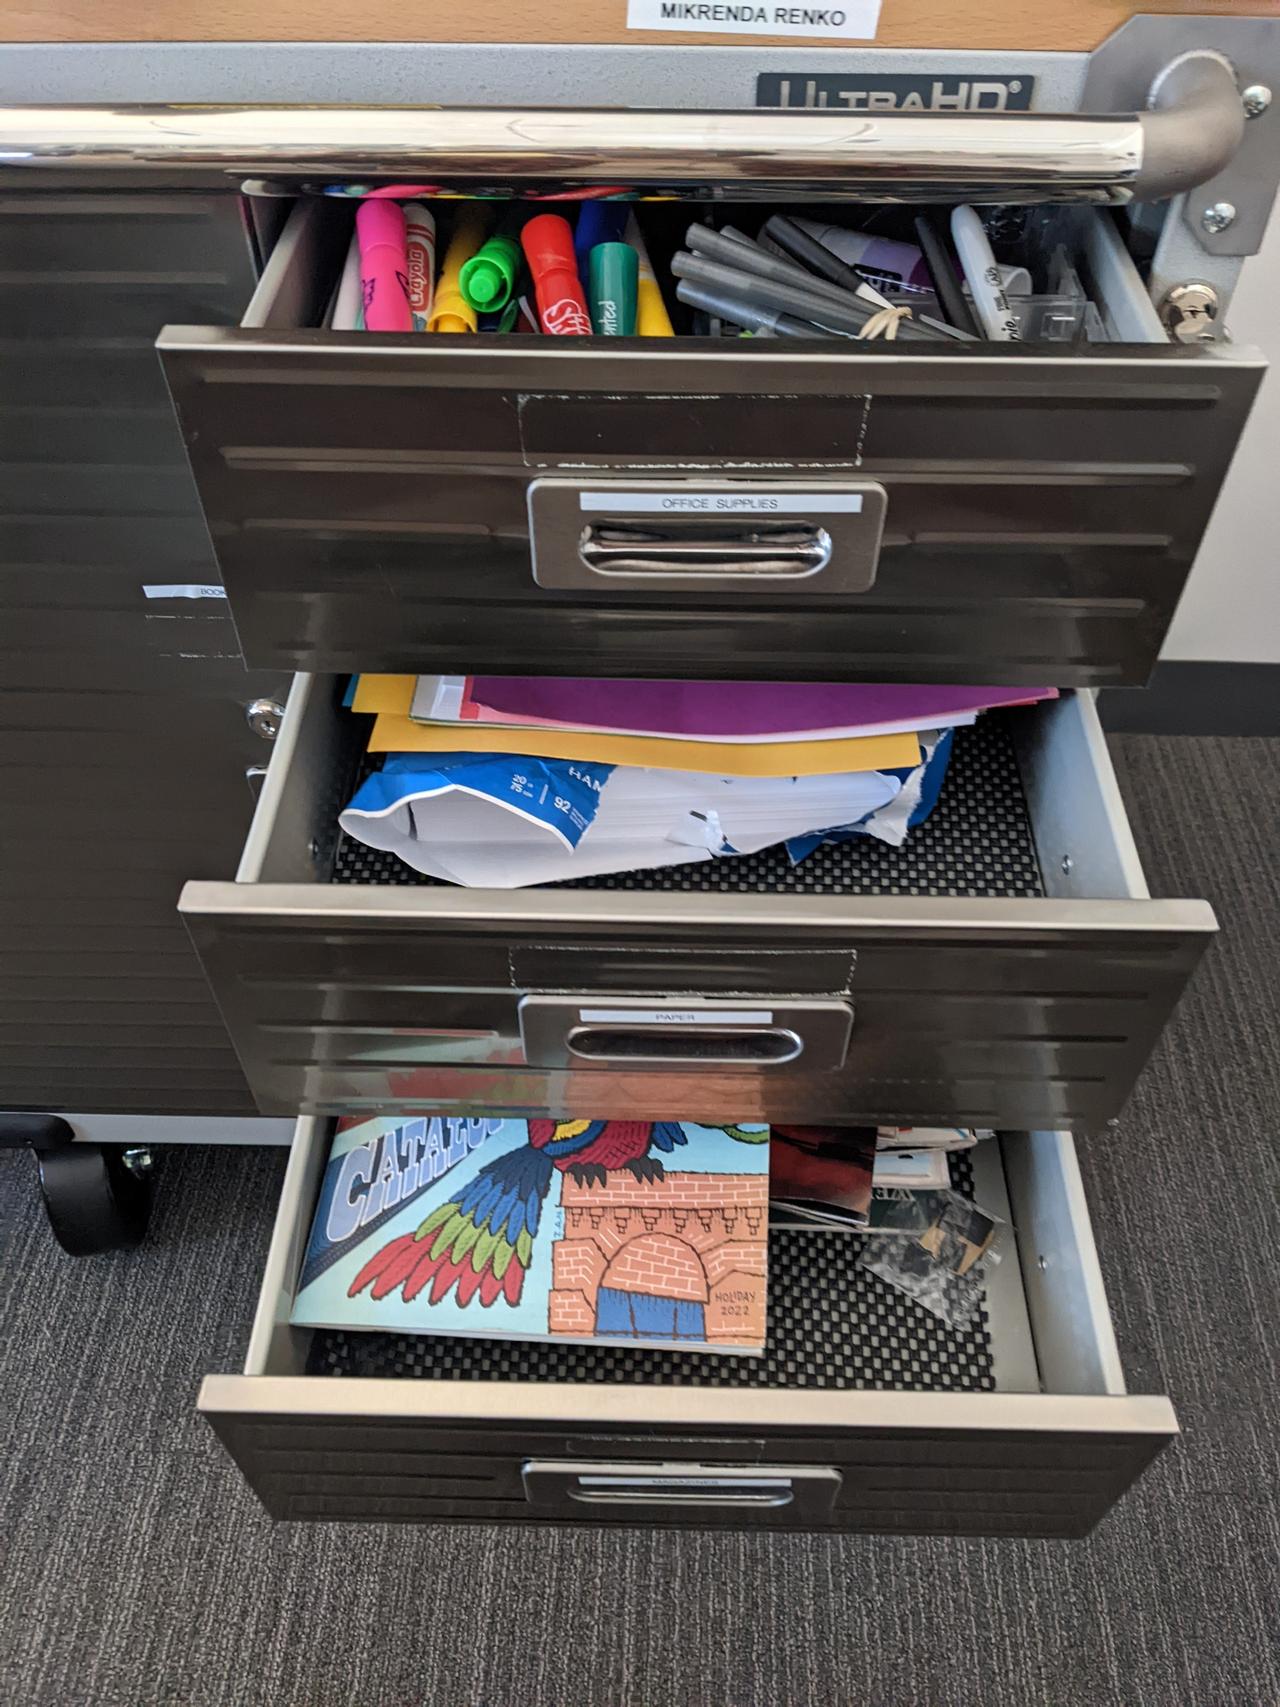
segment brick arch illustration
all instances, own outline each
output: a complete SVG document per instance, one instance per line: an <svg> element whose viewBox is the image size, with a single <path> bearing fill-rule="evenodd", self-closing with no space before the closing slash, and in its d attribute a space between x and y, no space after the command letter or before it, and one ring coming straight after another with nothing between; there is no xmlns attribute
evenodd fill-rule
<svg viewBox="0 0 1280 1707"><path fill-rule="evenodd" d="M606 1288L644 1293L702 1303L707 1303L709 1288L706 1271L697 1253L687 1241L673 1236L655 1233L633 1238L608 1264L601 1285Z"/></svg>
<svg viewBox="0 0 1280 1707"><path fill-rule="evenodd" d="M645 1234L631 1240L607 1265L596 1299L596 1332L601 1333L702 1341L706 1337L706 1303L710 1292L706 1272L695 1250L684 1239L662 1234Z"/></svg>
<svg viewBox="0 0 1280 1707"><path fill-rule="evenodd" d="M656 1339L705 1339L718 1344L758 1344L764 1333L764 1254L758 1237L767 1211L767 1177L671 1174L664 1181L644 1182L613 1175L605 1186L579 1186L567 1177L562 1187L563 1231L552 1248L552 1288L549 1304L549 1332L579 1335L594 1333Z"/></svg>

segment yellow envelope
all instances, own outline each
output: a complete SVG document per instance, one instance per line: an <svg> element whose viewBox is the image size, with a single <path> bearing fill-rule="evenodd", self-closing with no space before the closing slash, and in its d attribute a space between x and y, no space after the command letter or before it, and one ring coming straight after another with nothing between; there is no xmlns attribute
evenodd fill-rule
<svg viewBox="0 0 1280 1707"><path fill-rule="evenodd" d="M423 723L386 711L378 713L368 745L369 752L451 753L456 752L486 752L689 771L728 776L778 777L908 768L920 763L920 748L915 733L823 740L788 741L773 743L720 743L613 734L586 734L565 730Z"/></svg>
<svg viewBox="0 0 1280 1707"><path fill-rule="evenodd" d="M352 705L353 710L364 713L379 713L386 712L409 715L417 680L414 675L374 674L361 674L358 678Z"/></svg>

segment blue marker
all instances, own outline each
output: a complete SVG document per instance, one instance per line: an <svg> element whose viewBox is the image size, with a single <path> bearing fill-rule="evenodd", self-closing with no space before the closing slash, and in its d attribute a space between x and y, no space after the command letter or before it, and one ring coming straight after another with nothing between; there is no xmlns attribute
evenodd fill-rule
<svg viewBox="0 0 1280 1707"><path fill-rule="evenodd" d="M603 243L614 243L622 241L631 208L629 202L598 200L583 202L579 209L574 236L575 257L581 281L585 290L589 285L589 256L592 248Z"/></svg>

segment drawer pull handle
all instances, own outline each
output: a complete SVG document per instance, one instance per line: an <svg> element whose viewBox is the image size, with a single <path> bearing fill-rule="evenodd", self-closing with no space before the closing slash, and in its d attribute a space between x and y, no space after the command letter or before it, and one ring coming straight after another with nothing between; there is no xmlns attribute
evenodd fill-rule
<svg viewBox="0 0 1280 1707"><path fill-rule="evenodd" d="M831 562L832 536L822 527L810 524L759 525L679 535L618 521L592 523L583 530L579 546L579 557L586 568L600 575L643 576L647 573L717 579L779 577L798 578L815 574Z"/></svg>
<svg viewBox="0 0 1280 1707"><path fill-rule="evenodd" d="M519 999L519 1020L525 1060L530 1067L572 1069L589 1065L645 1070L659 1078L666 1067L777 1069L803 1059L806 1070L817 1073L841 1068L846 1059L854 1018L852 996L762 996L751 1001L740 997L669 994L662 996L530 992Z"/></svg>
<svg viewBox="0 0 1280 1707"><path fill-rule="evenodd" d="M638 1462L526 1460L521 1470L527 1502L538 1511L573 1518L575 1506L604 1506L630 1508L784 1511L797 1521L829 1522L843 1478L836 1468L823 1465L720 1464L689 1461Z"/></svg>
<svg viewBox="0 0 1280 1707"><path fill-rule="evenodd" d="M692 1491L624 1489L596 1489L577 1486L566 1488L568 1499L581 1504L718 1508L783 1508L794 1503L795 1495L790 1487L771 1491L712 1494Z"/></svg>
<svg viewBox="0 0 1280 1707"><path fill-rule="evenodd" d="M571 1028L565 1037L569 1055L587 1061L637 1064L686 1062L700 1066L750 1064L765 1066L785 1065L798 1059L804 1051L803 1039L793 1030L777 1027L682 1027L670 1031L648 1025L637 1028L585 1026Z"/></svg>
<svg viewBox="0 0 1280 1707"><path fill-rule="evenodd" d="M622 107L571 109L198 105L36 106L0 108L0 162L6 171L138 169L166 173L300 174L310 179L425 176L431 181L491 175L508 182L772 184L796 193L809 186L846 199L874 191L886 200L964 201L979 187L984 200L1126 202L1164 197L1209 181L1233 159L1244 135L1244 111L1234 73L1223 56L1195 50L1166 65L1137 65L1124 93L1138 110L1116 116L1075 114L891 113L780 109L697 112Z"/></svg>

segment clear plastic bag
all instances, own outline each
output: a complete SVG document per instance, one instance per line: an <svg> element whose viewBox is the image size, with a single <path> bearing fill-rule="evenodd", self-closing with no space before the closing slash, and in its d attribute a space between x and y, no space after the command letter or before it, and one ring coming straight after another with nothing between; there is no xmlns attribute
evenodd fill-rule
<svg viewBox="0 0 1280 1707"><path fill-rule="evenodd" d="M1002 1221L954 1190L914 1194L924 1201L905 1224L909 1229L899 1233L884 1233L866 1242L860 1264L956 1330L966 1328L978 1313L984 1296L987 1267L1000 1259L992 1248Z"/></svg>

